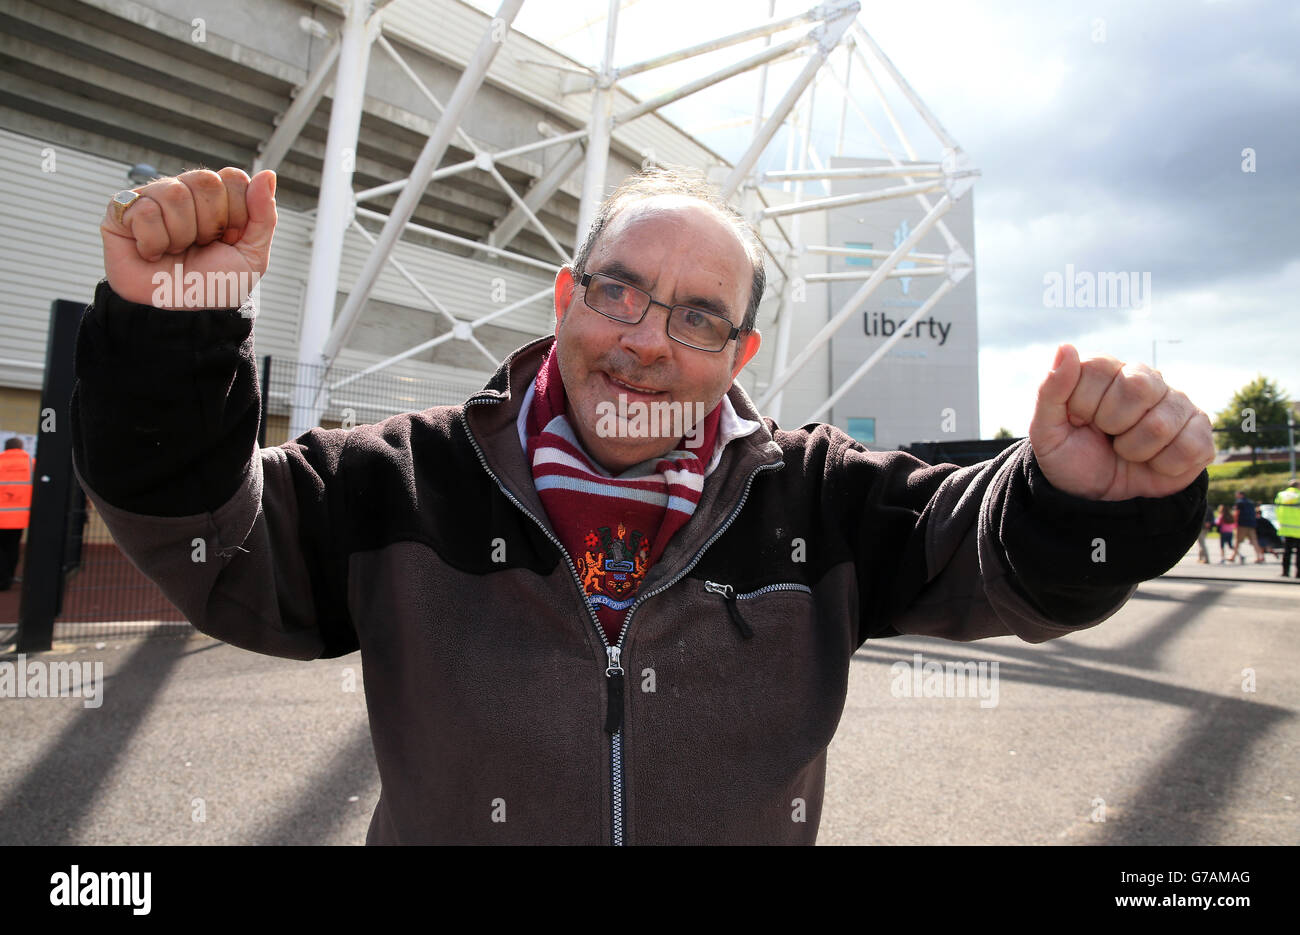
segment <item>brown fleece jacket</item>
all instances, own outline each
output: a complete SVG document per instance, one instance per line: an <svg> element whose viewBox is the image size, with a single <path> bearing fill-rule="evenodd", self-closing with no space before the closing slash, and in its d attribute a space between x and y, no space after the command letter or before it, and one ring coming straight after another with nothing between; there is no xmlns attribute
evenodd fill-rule
<svg viewBox="0 0 1300 935"><path fill-rule="evenodd" d="M973 467L929 466L903 453L867 452L839 429L819 423L785 431L774 424L729 444L693 516L649 572L616 647L610 648L539 501L516 429L519 406L553 337L538 339L513 353L483 391L460 406L442 406L346 431L315 429L277 448L256 448L260 403L250 321L235 309L177 313L126 303L102 282L80 330L72 417L76 474L125 552L203 632L252 651L300 659L328 658L360 650L373 740L382 787L366 843L813 843L820 818L828 747L844 707L850 659L867 638L917 633L962 641L1011 634L1034 644L1094 625L1114 613L1141 581L1166 571L1194 542L1205 507L1206 475L1173 497L1100 503L1057 492L1041 474L1026 440ZM760 418L741 387L729 396L741 417ZM208 543L208 561L191 561L196 536ZM1106 538L1107 561L1092 562L1095 537Z"/></svg>

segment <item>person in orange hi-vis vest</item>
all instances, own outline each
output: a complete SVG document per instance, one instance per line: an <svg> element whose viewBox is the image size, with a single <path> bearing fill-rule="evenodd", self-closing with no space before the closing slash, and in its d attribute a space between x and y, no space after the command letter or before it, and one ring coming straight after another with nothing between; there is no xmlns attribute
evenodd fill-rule
<svg viewBox="0 0 1300 935"><path fill-rule="evenodd" d="M7 590L12 586L14 572L18 564L22 534L29 522L34 461L31 455L23 449L22 439L12 437L5 442L4 450L0 455L0 591Z"/></svg>

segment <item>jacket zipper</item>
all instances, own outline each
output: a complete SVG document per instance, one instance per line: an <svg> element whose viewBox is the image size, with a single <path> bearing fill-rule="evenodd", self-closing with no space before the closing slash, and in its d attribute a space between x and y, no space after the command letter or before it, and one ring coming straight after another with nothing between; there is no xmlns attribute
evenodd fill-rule
<svg viewBox="0 0 1300 935"><path fill-rule="evenodd" d="M729 615L744 638L750 640L753 636L753 630L740 612L737 602L775 591L784 590L796 590L812 593L810 587L796 583L780 583L767 586L751 592L736 595L733 586L705 580L705 590L722 596Z"/></svg>
<svg viewBox="0 0 1300 935"><path fill-rule="evenodd" d="M582 603L606 652L607 705L605 727L606 732L611 734L611 811L612 845L621 846L623 833L621 725L624 669L620 666L621 636L617 646L611 646L599 620L586 597L577 569L562 542L530 511L509 490L489 467L484 454L468 424L468 409L470 405L486 403L501 403L500 399L479 396L467 399L460 419L482 467L510 502L535 523L544 535L554 543L569 568Z"/></svg>
<svg viewBox="0 0 1300 935"><path fill-rule="evenodd" d="M568 565L575 586L607 654L607 705L605 729L611 736L611 845L623 847L623 785L622 738L624 671L621 665L623 645L634 614L643 601L671 587L691 570L706 551L732 524L747 500L754 479L760 471L784 468L784 462L772 462L757 466L748 477L740 500L725 521L701 547L678 574L652 591L639 595L628 610L617 641L611 646L599 620L588 601L576 568L562 542L514 496L489 467L482 450L468 424L468 409L471 405L503 402L499 398L478 396L467 399L460 418L482 467L510 502L533 521L556 546Z"/></svg>
<svg viewBox="0 0 1300 935"><path fill-rule="evenodd" d="M770 592L782 590L796 590L811 594L813 590L807 585L796 583L777 583L760 588L754 591L735 595L735 600L747 600Z"/></svg>
<svg viewBox="0 0 1300 935"><path fill-rule="evenodd" d="M671 587L684 577L698 562L705 552L732 524L746 502L754 479L760 471L780 469L784 467L784 462L772 462L758 466L749 474L740 500L724 522L700 548L686 565L673 577L652 590L638 595L624 619L624 624L616 644L609 648L611 652L620 654L635 612L643 602ZM614 835L614 844L621 846L623 842L622 825L622 788L623 778L621 745L622 735L621 730L613 736L611 770L617 818ZM611 655L611 660L618 660L618 655ZM622 686L620 669L620 692Z"/></svg>

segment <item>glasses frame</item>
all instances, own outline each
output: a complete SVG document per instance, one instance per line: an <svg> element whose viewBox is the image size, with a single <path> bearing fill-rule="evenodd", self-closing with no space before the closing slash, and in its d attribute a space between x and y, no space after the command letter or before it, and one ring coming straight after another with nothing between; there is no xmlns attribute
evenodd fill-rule
<svg viewBox="0 0 1300 935"><path fill-rule="evenodd" d="M651 307L655 305L668 309L669 313L665 321L665 332L670 339L686 347L708 353L721 353L733 339L743 332L726 317L713 312L684 305L671 305L655 300L641 288L605 273L583 273L579 281L584 290L584 304L610 320L623 324L638 325L644 320ZM594 276L599 276L619 284L645 297L646 305L638 319L631 321L613 317L587 301L587 288ZM718 348L705 348L690 344L671 334L670 326L675 309L682 309L722 320L731 328L725 342Z"/></svg>

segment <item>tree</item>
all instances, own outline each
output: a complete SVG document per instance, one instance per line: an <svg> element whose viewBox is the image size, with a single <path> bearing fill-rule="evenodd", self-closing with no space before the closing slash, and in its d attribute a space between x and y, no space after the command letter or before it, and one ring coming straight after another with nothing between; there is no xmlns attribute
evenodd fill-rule
<svg viewBox="0 0 1300 935"><path fill-rule="evenodd" d="M1242 446L1250 447L1254 464L1257 449L1284 446L1289 443L1286 425L1291 401L1278 385L1259 374L1254 380L1235 392L1229 405L1216 416L1214 427L1225 431L1216 432L1216 445L1221 450Z"/></svg>
<svg viewBox="0 0 1300 935"><path fill-rule="evenodd" d="M1000 427L992 438L997 439L1010 439L1014 437L1011 431L1005 427Z"/></svg>

